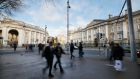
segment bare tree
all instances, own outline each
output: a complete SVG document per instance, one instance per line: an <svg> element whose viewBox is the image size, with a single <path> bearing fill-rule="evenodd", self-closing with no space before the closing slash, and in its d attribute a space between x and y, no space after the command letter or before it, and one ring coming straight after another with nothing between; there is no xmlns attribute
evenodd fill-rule
<svg viewBox="0 0 140 79"><path fill-rule="evenodd" d="M14 11L20 10L20 9L23 5L22 1L23 3L23 0L0 0L0 13L5 13L9 15L12 15Z"/></svg>

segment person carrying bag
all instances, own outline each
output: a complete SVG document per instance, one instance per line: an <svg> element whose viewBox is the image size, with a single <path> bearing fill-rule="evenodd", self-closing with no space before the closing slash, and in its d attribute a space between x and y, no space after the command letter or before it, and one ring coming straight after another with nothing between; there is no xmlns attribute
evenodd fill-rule
<svg viewBox="0 0 140 79"><path fill-rule="evenodd" d="M121 71L123 67L123 63L121 62L123 61L124 51L122 47L117 43L115 44L114 45L112 49L113 55L115 62L114 68L118 71Z"/></svg>

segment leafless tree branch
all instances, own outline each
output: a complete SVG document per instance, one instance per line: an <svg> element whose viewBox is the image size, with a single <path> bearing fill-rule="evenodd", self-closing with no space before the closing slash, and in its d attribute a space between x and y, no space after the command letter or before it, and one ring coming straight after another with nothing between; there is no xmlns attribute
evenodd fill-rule
<svg viewBox="0 0 140 79"><path fill-rule="evenodd" d="M0 13L5 13L9 15L12 15L12 12L19 10L23 5L22 1L24 0L0 0Z"/></svg>

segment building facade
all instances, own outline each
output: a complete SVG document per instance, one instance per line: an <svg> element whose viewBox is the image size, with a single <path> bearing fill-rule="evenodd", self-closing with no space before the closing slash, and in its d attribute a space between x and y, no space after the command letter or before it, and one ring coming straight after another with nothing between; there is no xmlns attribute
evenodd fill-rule
<svg viewBox="0 0 140 79"><path fill-rule="evenodd" d="M18 45L19 46L23 46L25 44L32 44L45 43L45 37L48 37L49 36L48 32L47 32L43 29L37 26L36 26L22 22L22 21L13 20L13 19L4 18L3 20L0 20L0 46L12 46L12 45L15 41Z"/></svg>
<svg viewBox="0 0 140 79"><path fill-rule="evenodd" d="M71 37L70 40L77 41L77 42L84 41L82 42L89 45L91 44L95 44L97 42L103 45L104 43L108 43L112 41L117 43L124 44L129 44L129 34L128 21L127 12L124 13L126 14L119 16L121 17L117 16L110 16L109 14L109 18L105 20L96 19L89 23L86 27L87 28L78 29L75 31L71 31L70 36ZM139 44L140 42L140 10L133 12L133 16L134 28L136 44ZM81 38L81 40L77 40L80 38Z"/></svg>

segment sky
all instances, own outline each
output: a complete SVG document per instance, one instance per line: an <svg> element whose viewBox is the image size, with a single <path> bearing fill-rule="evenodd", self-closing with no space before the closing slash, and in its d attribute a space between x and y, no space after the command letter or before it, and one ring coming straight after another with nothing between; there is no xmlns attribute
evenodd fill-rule
<svg viewBox="0 0 140 79"><path fill-rule="evenodd" d="M15 14L11 17L14 19L18 20L23 21L30 24L36 25L40 27L45 29L45 26L47 26L47 30L50 36L56 36L60 34L66 35L67 21L67 0L23 0L24 5L22 9L20 11L13 13ZM109 14L113 15L114 16L118 16L120 12L122 7L125 0L69 0L69 4L71 8L69 10L69 27L71 30L80 27L84 27L93 20L96 19L107 19ZM139 6L140 0L131 0L132 2L132 7L133 11L135 11L140 10L140 4ZM124 10L126 10L126 5L125 8Z"/></svg>

